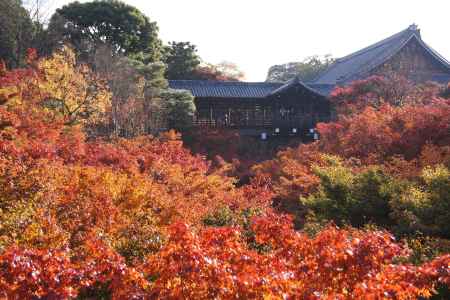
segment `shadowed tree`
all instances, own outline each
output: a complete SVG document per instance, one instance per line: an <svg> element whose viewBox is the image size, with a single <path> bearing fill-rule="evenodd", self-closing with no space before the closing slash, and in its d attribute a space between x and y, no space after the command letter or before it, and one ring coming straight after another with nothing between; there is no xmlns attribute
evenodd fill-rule
<svg viewBox="0 0 450 300"><path fill-rule="evenodd" d="M26 9L21 4L21 0L0 0L0 59L4 60L9 66L14 67L21 66L24 62L27 48L32 46L30 42L33 35L33 24Z"/></svg>

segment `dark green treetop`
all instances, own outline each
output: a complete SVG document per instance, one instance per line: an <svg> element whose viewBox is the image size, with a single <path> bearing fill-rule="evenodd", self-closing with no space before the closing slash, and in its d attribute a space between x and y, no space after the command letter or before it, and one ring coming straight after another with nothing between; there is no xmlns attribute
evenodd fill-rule
<svg viewBox="0 0 450 300"><path fill-rule="evenodd" d="M27 11L21 4L21 0L0 0L0 59L5 61L9 67L17 67L23 65L25 58L27 48L32 47L31 42L33 34L33 24Z"/></svg>
<svg viewBox="0 0 450 300"><path fill-rule="evenodd" d="M195 71L200 64L201 63L200 58L197 54L196 46L188 42L170 42L169 45L164 47L164 61L167 65L167 69L166 74L168 79L174 80L179 79L191 79Z"/></svg>
<svg viewBox="0 0 450 300"><path fill-rule="evenodd" d="M62 40L71 42L78 51L83 52L88 52L96 47L97 44L105 43L111 45L114 52L118 54L127 55L137 55L144 52L147 61L158 61L161 56L162 43L158 37L158 28L156 23L149 20L149 18L136 8L117 0L99 0L85 3L73 2L57 10L50 20L49 30L55 32L60 32L62 36Z"/></svg>

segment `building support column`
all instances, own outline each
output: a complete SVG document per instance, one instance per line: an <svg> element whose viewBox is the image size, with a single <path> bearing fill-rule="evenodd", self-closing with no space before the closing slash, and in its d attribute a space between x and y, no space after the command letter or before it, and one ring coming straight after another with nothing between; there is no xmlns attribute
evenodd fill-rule
<svg viewBox="0 0 450 300"><path fill-rule="evenodd" d="M213 124L213 109L211 105L210 107L210 125L212 128Z"/></svg>

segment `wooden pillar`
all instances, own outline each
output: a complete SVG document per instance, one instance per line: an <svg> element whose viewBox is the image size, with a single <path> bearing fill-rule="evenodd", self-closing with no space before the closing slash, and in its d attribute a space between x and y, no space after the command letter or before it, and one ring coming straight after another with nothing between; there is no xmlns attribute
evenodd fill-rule
<svg viewBox="0 0 450 300"><path fill-rule="evenodd" d="M213 109L211 105L210 106L210 126L213 126Z"/></svg>
<svg viewBox="0 0 450 300"><path fill-rule="evenodd" d="M246 126L248 126L249 122L249 114L247 106L245 109L245 116L246 122Z"/></svg>
<svg viewBox="0 0 450 300"><path fill-rule="evenodd" d="M261 125L265 126L266 120L266 108L267 107L263 106L263 124Z"/></svg>

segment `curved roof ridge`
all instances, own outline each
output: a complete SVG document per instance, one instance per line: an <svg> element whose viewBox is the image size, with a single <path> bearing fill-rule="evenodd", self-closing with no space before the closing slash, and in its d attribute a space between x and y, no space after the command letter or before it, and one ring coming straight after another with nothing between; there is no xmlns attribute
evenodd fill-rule
<svg viewBox="0 0 450 300"><path fill-rule="evenodd" d="M437 59L441 61L446 67L450 69L450 63L442 56L435 50L432 48L421 39L420 35L418 35L414 33L408 39L398 46L381 60L380 61L370 65L369 66L366 70L363 70L348 77L360 75L370 71L378 67L386 61L390 59L394 56L406 45L414 38L425 48L425 50Z"/></svg>
<svg viewBox="0 0 450 300"><path fill-rule="evenodd" d="M419 30L417 25L413 24L407 28L384 39L357 51L342 57L335 60L335 62L325 70L316 76L311 82L315 83L324 75L337 66L341 63L343 63L358 56L362 55L381 47L389 43L394 41L398 41L399 38L407 36L408 38L414 34L418 34L419 39L421 39Z"/></svg>
<svg viewBox="0 0 450 300"><path fill-rule="evenodd" d="M338 71L344 66L351 63L352 60L364 60L364 56L371 56L372 53L379 51L378 49L383 47L387 47L387 45L394 45L400 41L405 39L405 37L410 37L410 33L414 33L408 28L385 39L348 55L338 59L328 68L322 72L314 79L313 83L330 83L329 80L325 79L326 82L321 82L324 78L329 77L331 73L337 72L339 74L331 75L334 78L332 83L336 83L344 77L348 77L355 73L359 73L358 69L350 72L346 71L345 74L342 74L343 70ZM368 63L363 63L358 66L352 63L353 66L351 68L345 67L345 69L352 69L359 68L363 65L365 65Z"/></svg>
<svg viewBox="0 0 450 300"><path fill-rule="evenodd" d="M420 41L428 52L432 55L437 59L439 60L450 69L450 61L449 61L434 49L422 40L420 40Z"/></svg>
<svg viewBox="0 0 450 300"><path fill-rule="evenodd" d="M280 87L271 92L268 96L272 96L282 92L291 87L297 85L299 85L303 87L309 91L313 93L318 95L323 96L323 93L322 93L315 89L311 87L302 81L298 75L293 78Z"/></svg>
<svg viewBox="0 0 450 300"><path fill-rule="evenodd" d="M395 47L379 60L374 62L369 62L366 66L362 67L360 71L352 74L350 74L344 78L343 79L343 80L347 80L352 77L364 74L378 67L384 63L386 61L390 59L394 56L407 44L414 38L419 42L421 42L421 38L417 35L414 32L413 34L406 39L406 40Z"/></svg>
<svg viewBox="0 0 450 300"><path fill-rule="evenodd" d="M409 28L408 28L380 41L373 44L355 52L349 54L343 57L336 59L336 62L343 62L352 58L356 56L361 55L369 51L373 50L382 46L402 36L406 33L410 31Z"/></svg>
<svg viewBox="0 0 450 300"><path fill-rule="evenodd" d="M445 70L450 70L450 62L429 46L423 41L417 25L413 24L406 29L383 40L363 49L336 60L331 66L319 74L312 82L314 84L334 84L345 83L346 81L355 79L359 76L374 69L391 58L413 39L418 42L421 47L435 59L438 63L442 65Z"/></svg>

